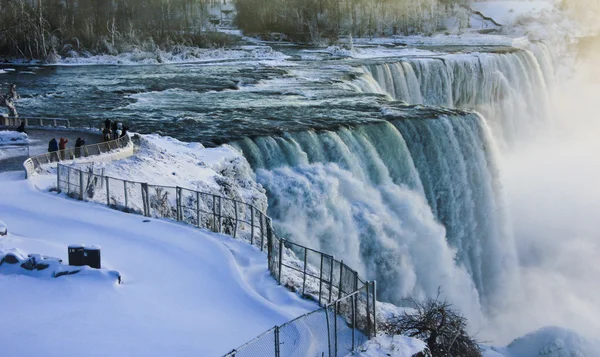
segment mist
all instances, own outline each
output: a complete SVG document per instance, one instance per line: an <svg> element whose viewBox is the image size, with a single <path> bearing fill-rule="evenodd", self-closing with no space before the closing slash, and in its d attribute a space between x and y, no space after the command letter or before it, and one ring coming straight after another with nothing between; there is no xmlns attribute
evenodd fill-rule
<svg viewBox="0 0 600 357"><path fill-rule="evenodd" d="M579 56L572 77L555 89L550 97L555 126L539 133L534 139L510 153L504 155L501 166L518 254L521 278L517 292L496 315L482 334L496 343L507 343L515 338L545 326L558 326L572 329L585 336L595 338L600 330L600 228L600 139L600 112L598 108L600 101L600 38L585 42L584 47L578 49Z"/></svg>

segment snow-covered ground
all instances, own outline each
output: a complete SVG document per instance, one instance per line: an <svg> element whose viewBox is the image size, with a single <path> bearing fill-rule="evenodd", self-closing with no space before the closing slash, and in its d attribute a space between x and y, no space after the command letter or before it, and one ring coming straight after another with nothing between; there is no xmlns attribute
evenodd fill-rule
<svg viewBox="0 0 600 357"><path fill-rule="evenodd" d="M254 179L252 170L244 157L228 144L214 148L205 148L201 143L187 143L168 137L153 134L140 136L138 149L135 155L126 159L92 165L95 172L103 172L107 176L127 180L167 186L177 186L236 199L249 203L263 211L267 210L267 200L265 191ZM88 168L90 164L74 165L80 168Z"/></svg>
<svg viewBox="0 0 600 357"><path fill-rule="evenodd" d="M93 244L102 246L102 268L117 270L122 274L124 284L118 285L113 281L74 275L57 278L41 278L19 275L0 275L0 302L3 324L0 340L2 355L34 356L42 351L48 356L80 356L83 350L89 356L162 356L166 355L197 356L218 356L242 344L275 325L317 308L315 304L301 299L277 284L268 274L265 254L245 243L176 223L127 214L98 205L81 202L38 191L32 181L24 181L22 173L0 173L0 216L9 228L9 235L0 239L0 249L18 249L25 253L34 253L67 258L67 245L75 243Z"/></svg>
<svg viewBox="0 0 600 357"><path fill-rule="evenodd" d="M3 145L12 145L27 144L29 143L28 136L27 134L14 131L9 131L3 130L5 131L0 131L0 147Z"/></svg>
<svg viewBox="0 0 600 357"><path fill-rule="evenodd" d="M427 347L424 341L403 336L394 336L380 335L375 338L370 340L358 349L358 353L348 356L371 357L389 356L392 357L411 357L422 351Z"/></svg>

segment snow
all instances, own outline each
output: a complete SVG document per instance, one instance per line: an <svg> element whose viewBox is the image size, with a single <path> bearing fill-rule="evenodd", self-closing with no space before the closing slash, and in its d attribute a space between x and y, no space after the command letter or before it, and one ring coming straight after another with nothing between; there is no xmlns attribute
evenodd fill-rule
<svg viewBox="0 0 600 357"><path fill-rule="evenodd" d="M93 277L93 279L101 279L109 281L117 282L120 275L117 271L112 271L104 269L93 269L88 266L70 266L65 264L61 264L61 259L37 254L26 254L17 249L0 249L0 275L18 275L22 275L39 278L58 278L70 275L87 276ZM9 263L4 260L9 256L16 260L16 263Z"/></svg>
<svg viewBox="0 0 600 357"><path fill-rule="evenodd" d="M27 134L14 131L8 131L4 130L6 131L0 131L0 146L5 145L13 145L28 144L29 140Z"/></svg>
<svg viewBox="0 0 600 357"><path fill-rule="evenodd" d="M549 357L572 357L576 356L587 357L596 357L600 356L600 340L592 340L584 337L571 330L557 327L545 327L515 340L505 348L484 347L484 357L536 357L540 356Z"/></svg>
<svg viewBox="0 0 600 357"><path fill-rule="evenodd" d="M11 228L10 234L0 240L0 250L12 249L65 258L68 244L78 243L102 245L102 267L121 272L124 284L118 285L113 281L86 276L70 275L57 279L45 277L17 275L0 275L0 306L11 306L2 312L3 332L0 337L3 355L34 355L42 351L49 355L80 356L83 349L88 356L160 356L169 355L218 356L242 344L268 329L317 308L316 304L301 299L277 284L268 274L265 254L244 242L172 222L127 214L98 205L72 200L55 194L39 192L32 181L23 180L22 173L2 173L0 177L0 216Z"/></svg>
<svg viewBox="0 0 600 357"><path fill-rule="evenodd" d="M4 222L0 220L0 235L4 235L3 236L7 234L8 230L7 226Z"/></svg>
<svg viewBox="0 0 600 357"><path fill-rule="evenodd" d="M271 48L263 45L263 46L242 47L238 48L205 49L194 47L183 47L178 51L169 52L167 51L159 51L149 52L138 50L117 55L89 55L85 56L72 52L69 57L62 57L55 65L61 66L76 65L138 65L161 64L207 63L229 61L262 61L278 63L284 61L289 57L282 53L275 51Z"/></svg>
<svg viewBox="0 0 600 357"><path fill-rule="evenodd" d="M157 134L139 136L139 146L135 155L125 159L104 163L94 164L93 168L96 173L103 172L107 176L121 179L173 187L177 186L208 193L239 199L252 204L262 210L266 210L267 202L265 191L254 179L252 170L246 160L239 152L229 145L224 145L213 148L205 148L201 143L186 143L170 137L164 137ZM88 168L90 164L77 164L73 166Z"/></svg>
<svg viewBox="0 0 600 357"><path fill-rule="evenodd" d="M354 356L365 357L377 357L381 356L400 357L411 357L425 349L426 345L423 341L399 335L395 336L381 335L370 340L358 349L359 352L355 354L350 354L346 357Z"/></svg>

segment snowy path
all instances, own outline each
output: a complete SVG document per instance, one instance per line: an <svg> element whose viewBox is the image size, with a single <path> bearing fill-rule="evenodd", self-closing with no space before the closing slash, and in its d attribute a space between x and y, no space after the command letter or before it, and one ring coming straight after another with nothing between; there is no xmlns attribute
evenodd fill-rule
<svg viewBox="0 0 600 357"><path fill-rule="evenodd" d="M80 202L37 191L30 182L21 179L22 173L0 173L0 217L8 226L10 235L0 240L0 248L17 248L27 253L31 252L66 258L68 243L98 244L102 246L103 267L120 271L125 283L120 286L79 276L47 280L20 276L0 276L0 298L2 329L0 340L2 355L33 356L42 351L49 356L80 356L84 350L86 356L162 356L167 355L190 356L218 356L240 345L275 325L317 308L315 304L303 300L279 286L268 276L265 255L245 243L171 222L155 220L145 223L145 217L118 212L98 205Z"/></svg>

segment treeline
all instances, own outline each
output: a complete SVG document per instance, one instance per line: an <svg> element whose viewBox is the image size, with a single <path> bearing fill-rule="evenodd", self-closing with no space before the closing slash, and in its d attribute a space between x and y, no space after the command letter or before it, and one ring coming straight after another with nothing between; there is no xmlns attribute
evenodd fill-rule
<svg viewBox="0 0 600 357"><path fill-rule="evenodd" d="M23 58L48 59L62 52L85 50L94 53L103 53L114 54L127 50L126 46L169 46L175 44L185 44L203 46L210 45L213 40L206 31L210 27L208 7L215 0L0 0L0 56L13 56Z"/></svg>
<svg viewBox="0 0 600 357"><path fill-rule="evenodd" d="M429 34L446 29L444 20L451 16L461 23L457 25L464 27L468 26L469 13L458 5L466 3L466 0L236 0L235 4L237 12L236 23L246 34L267 36L274 33L280 33L293 40L311 42L318 42L324 39L331 41L343 36L368 37L404 34Z"/></svg>

